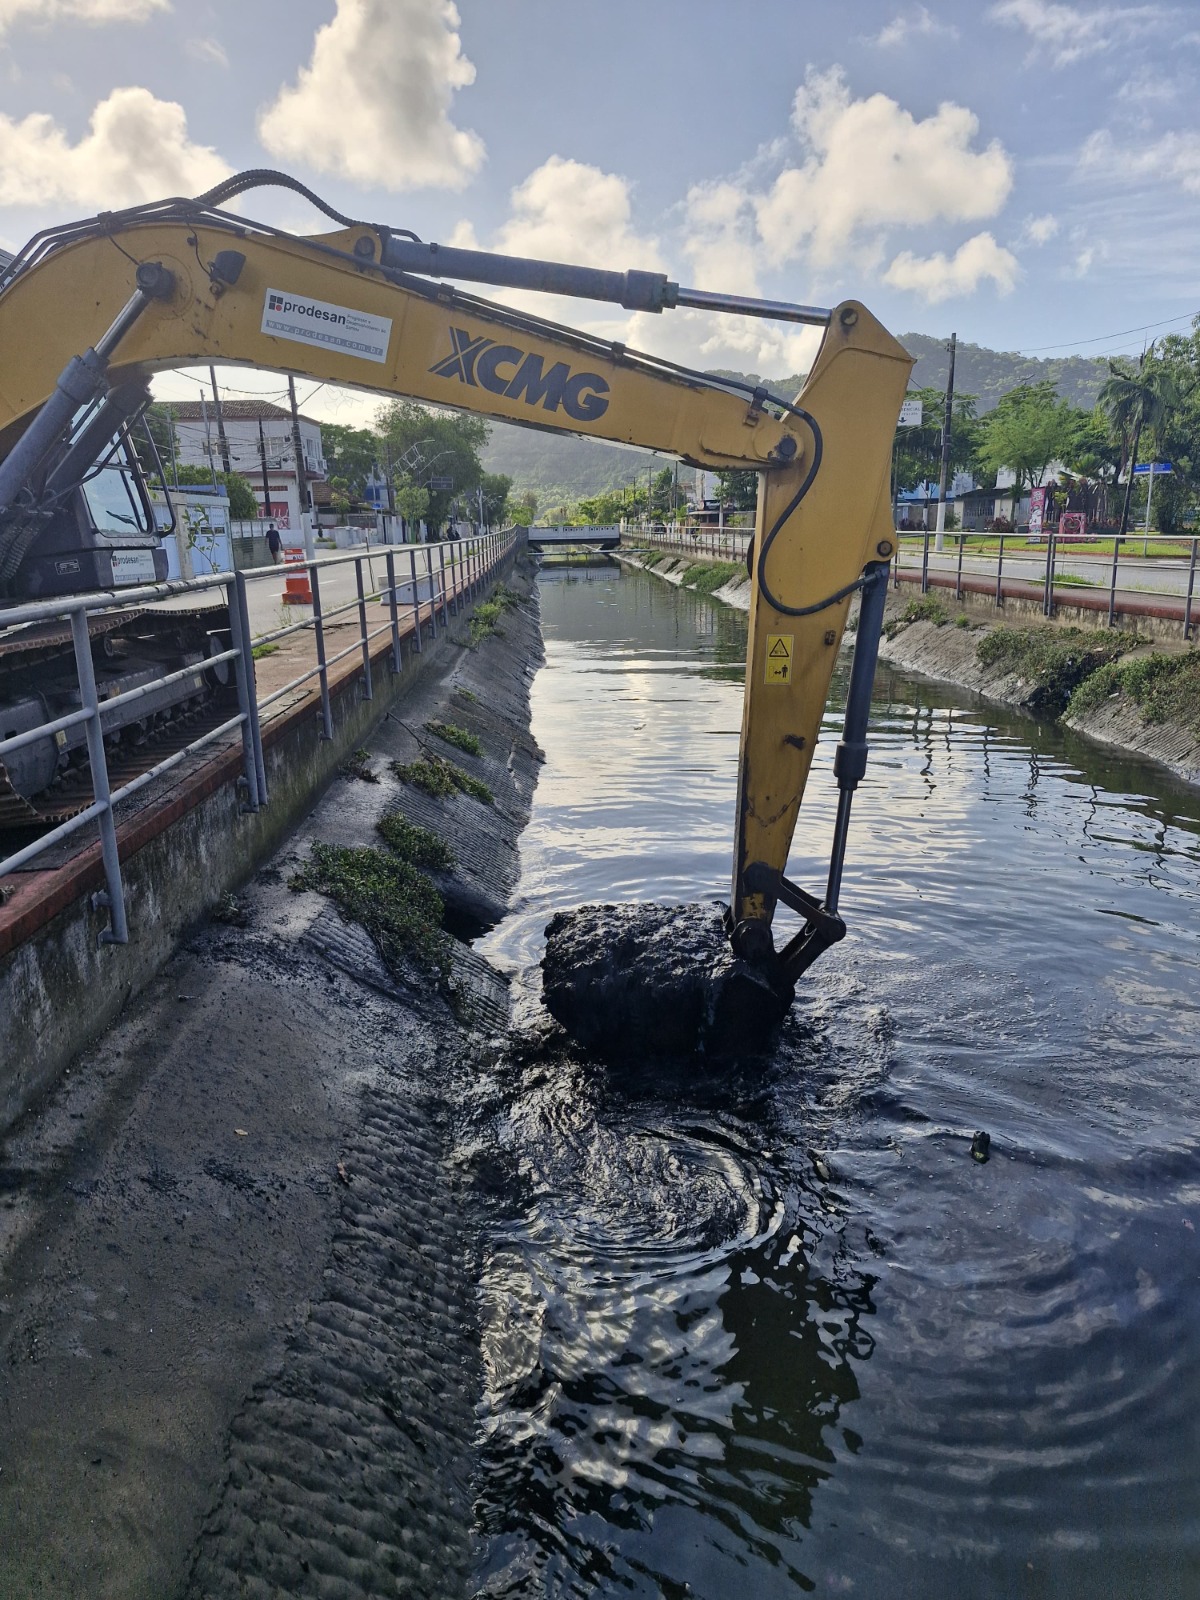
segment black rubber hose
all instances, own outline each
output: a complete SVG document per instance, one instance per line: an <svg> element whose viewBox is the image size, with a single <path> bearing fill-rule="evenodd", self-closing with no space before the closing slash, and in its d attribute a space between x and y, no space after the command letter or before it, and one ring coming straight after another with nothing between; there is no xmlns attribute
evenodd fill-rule
<svg viewBox="0 0 1200 1600"><path fill-rule="evenodd" d="M274 169L251 169L233 175L195 198L195 204L208 207L220 207L228 201L250 190L263 187L280 187L294 191L305 198L319 210L344 227L376 227L371 224L347 217L332 207L307 186L290 175ZM419 242L417 235L409 230L392 228L385 230Z"/></svg>

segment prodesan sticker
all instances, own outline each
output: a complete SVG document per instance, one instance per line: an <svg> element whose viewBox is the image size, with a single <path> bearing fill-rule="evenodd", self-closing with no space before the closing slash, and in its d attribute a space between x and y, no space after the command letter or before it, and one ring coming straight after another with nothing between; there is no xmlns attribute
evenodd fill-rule
<svg viewBox="0 0 1200 1600"><path fill-rule="evenodd" d="M766 643L765 680L766 684L787 684L791 681L794 635L768 634Z"/></svg>
<svg viewBox="0 0 1200 1600"><path fill-rule="evenodd" d="M380 317L340 305L268 288L265 297L261 328L263 333L379 363L386 361L393 319Z"/></svg>

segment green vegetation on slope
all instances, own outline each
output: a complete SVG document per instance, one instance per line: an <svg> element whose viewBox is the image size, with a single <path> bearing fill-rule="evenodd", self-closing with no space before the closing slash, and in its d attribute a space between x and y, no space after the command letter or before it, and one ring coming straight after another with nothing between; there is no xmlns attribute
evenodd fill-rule
<svg viewBox="0 0 1200 1600"><path fill-rule="evenodd" d="M1114 696L1127 695L1134 701L1147 723L1173 722L1200 735L1200 653L1173 655L1157 652L1125 662L1109 662L1087 677L1072 693L1067 709L1069 714L1076 715L1095 709Z"/></svg>
<svg viewBox="0 0 1200 1600"><path fill-rule="evenodd" d="M1061 716L1076 690L1100 668L1137 645L1137 635L1108 629L1085 631L1079 628L1028 627L1024 628L999 628L982 638L976 648L977 660L985 666L1013 673L1034 687L1024 703L1033 711L1055 717Z"/></svg>

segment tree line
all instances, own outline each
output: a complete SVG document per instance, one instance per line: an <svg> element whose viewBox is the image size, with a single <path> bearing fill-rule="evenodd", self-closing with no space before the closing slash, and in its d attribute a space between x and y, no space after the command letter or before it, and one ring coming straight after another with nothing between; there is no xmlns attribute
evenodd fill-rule
<svg viewBox="0 0 1200 1600"><path fill-rule="evenodd" d="M441 530L456 515L476 521L493 528L508 520L531 521L536 511L536 497L514 495L511 476L486 472L480 455L490 435L489 423L479 417L436 410L411 401L396 400L381 409L372 428L321 423L321 436L332 506L340 516L369 501L368 488L373 482L390 485L394 510L412 526L424 521L431 533ZM258 515L257 501L246 475L177 463L173 437L174 424L169 403L159 403L149 408L148 423L167 481L182 485L218 482L228 489L232 517L252 519Z"/></svg>

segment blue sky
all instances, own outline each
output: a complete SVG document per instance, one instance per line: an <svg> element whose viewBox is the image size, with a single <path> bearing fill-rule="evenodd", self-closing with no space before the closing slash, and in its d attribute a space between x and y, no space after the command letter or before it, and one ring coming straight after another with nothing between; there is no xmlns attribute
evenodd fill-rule
<svg viewBox="0 0 1200 1600"><path fill-rule="evenodd" d="M271 164L293 172L350 214L412 227L424 237L625 267L654 267L692 285L828 303L848 294L864 299L887 325L1042 353L1140 350L1145 324L1185 322L1200 306L1200 115L1200 5L1043 0L914 4L853 0L838 5L710 0L268 0L0 0L0 241L12 247L46 224L171 192L195 192L228 171ZM552 313L690 361L781 374L805 363L808 336L775 326L686 314L651 319L573 303ZM250 214L307 231L316 220L297 200L274 194L247 204Z"/></svg>

